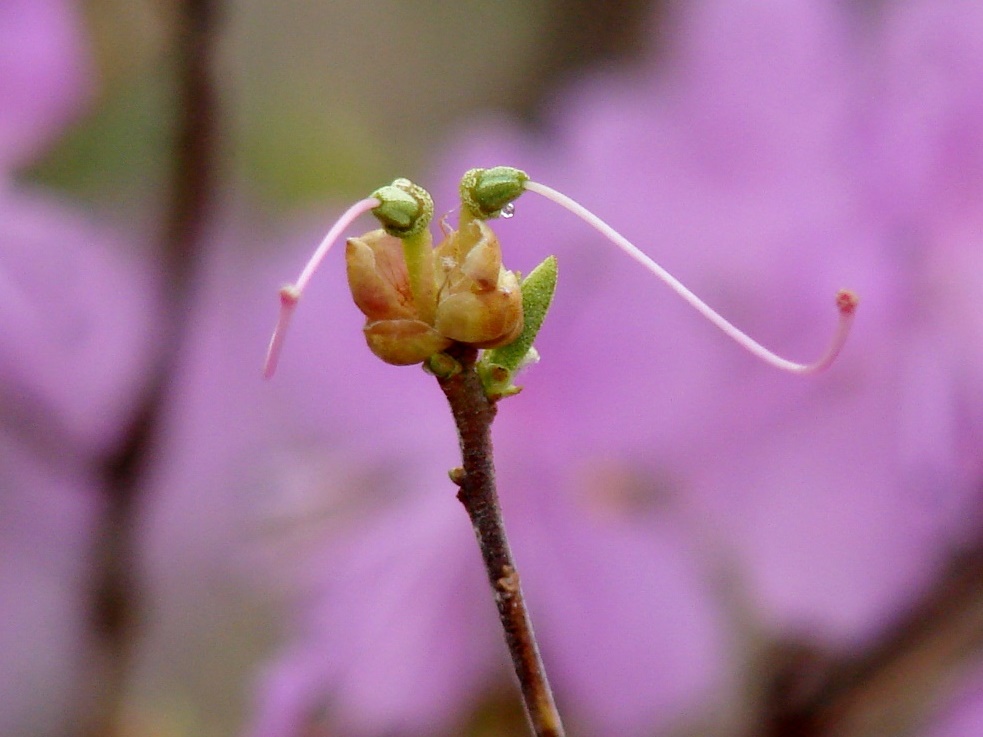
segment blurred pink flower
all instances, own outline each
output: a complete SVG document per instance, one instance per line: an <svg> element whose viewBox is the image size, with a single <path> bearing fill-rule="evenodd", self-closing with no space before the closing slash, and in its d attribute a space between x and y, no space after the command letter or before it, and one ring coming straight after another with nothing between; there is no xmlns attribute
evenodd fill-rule
<svg viewBox="0 0 983 737"><path fill-rule="evenodd" d="M0 8L0 228L0 385L0 403L15 430L39 445L70 444L62 452L95 452L109 444L136 390L149 346L148 322L153 299L149 272L124 251L131 245L110 227L74 209L50 194L16 184L13 169L39 153L78 111L92 83L80 21L75 4L61 0L10 0Z"/></svg>
<svg viewBox="0 0 983 737"><path fill-rule="evenodd" d="M16 184L13 169L31 162L77 112L92 83L75 4L62 0L8 0L0 4L0 488L0 609L4 614L0 635L0 693L4 694L0 716L0 733L7 735L63 735L77 698L87 623L82 613L89 591L91 527L99 510L99 491L92 464L120 436L120 426L135 399L150 349L151 279L147 269L124 256L124 237L48 193Z"/></svg>
<svg viewBox="0 0 983 737"><path fill-rule="evenodd" d="M156 302L150 270L131 253L132 244L112 227L42 191L13 187L0 191L0 305L0 401L10 429L43 452L89 457L109 447L117 438L139 390L151 349L150 319Z"/></svg>
<svg viewBox="0 0 983 737"><path fill-rule="evenodd" d="M273 734L299 729L330 688L344 690L339 713L378 725L388 710L426 715L437 705L460 710L460 700L447 701L442 689L412 681L417 690L406 690L398 671L381 672L365 660L366 677L397 680L401 687L362 693L357 678L342 678L360 665L347 656L362 638L327 626L329 614L357 613L367 628L393 627L391 645L399 640L400 622L388 622L390 601L404 595L407 582L396 573L411 572L422 590L445 589L450 580L482 582L476 562L438 556L451 567L431 572L419 567L420 557L440 553L455 539L426 533L443 528L447 513L432 515L440 500L456 511L445 470L456 462L454 427L431 377L416 369L399 369L382 363L367 350L360 329L363 322L346 289L340 261L327 268L311 286L291 328L286 354L274 382L262 383L259 365L273 324L277 275L293 272L319 234L308 228L278 239L289 244L273 257L247 254L242 245L257 241L256 228L234 229L216 243L191 320L192 329L153 483L147 546L151 576L164 604L186 602L190 571L216 565L235 571L252 585L271 580L304 614L290 631L304 632L299 648L284 653L284 666L271 674L256 733ZM403 656L415 663L429 653L419 649L419 629L433 613L432 601L417 595L419 618L405 628ZM493 622L462 615L448 620L465 633L493 632ZM471 682L453 670L433 679L442 687L457 682L462 697ZM457 538L471 535L466 518L459 520ZM331 595L339 590L356 600L347 602ZM370 695L377 709L362 709ZM457 639L463 648L471 637ZM291 576L282 582L285 565Z"/></svg>
<svg viewBox="0 0 983 737"><path fill-rule="evenodd" d="M147 558L157 587L182 586L170 576L216 564L212 550L226 550L226 565L254 584L259 564L279 580L286 564L291 572L283 591L299 614L286 631L289 645L264 674L257 713L249 733L258 736L298 733L324 710L335 727L351 734L431 734L451 728L510 668L472 531L445 472L459 462L452 419L432 378L417 369L387 366L368 353L341 269L327 267L304 295L277 378L257 391L260 358L272 324L275 288L270 275L293 272L319 234L311 231L284 239L290 244L275 257L244 258L241 245L257 235L249 228L216 249L192 323L194 327L153 486ZM636 735L641 727L677 718L717 683L724 658L720 626L686 537L668 521L641 522L584 514L581 501L554 495L555 484L509 491L503 480L506 509L534 613L539 613L547 660L556 662L560 695L573 705L595 692L584 711L616 732ZM256 559L257 542L271 557Z"/></svg>
<svg viewBox="0 0 983 737"><path fill-rule="evenodd" d="M64 735L77 693L77 674L84 664L85 620L78 615L87 584L89 531L96 511L94 479L76 466L66 469L26 451L23 444L5 426L0 431L0 610L4 614L0 631L0 692L4 694L0 709L0 733L14 737Z"/></svg>
<svg viewBox="0 0 983 737"><path fill-rule="evenodd" d="M529 375L536 388L503 413L499 424L538 425L540 447L569 446L565 468L591 467L591 457L641 458L666 480L663 491L739 583L761 626L776 634L800 635L833 645L875 636L927 582L951 547L963 542L979 509L982 360L981 312L971 307L983 288L983 268L973 249L980 210L966 212L970 198L938 177L948 166L928 167L934 178L908 176L906 186L939 203L927 216L886 210L877 194L899 183L897 173L874 156L880 130L902 125L882 112L902 89L906 100L893 104L913 118L911 91L892 76L913 77L912 62L895 47L903 43L945 46L946 56L929 58L954 117L947 129L979 130L968 116L978 100L973 83L954 83L955 70L982 61L976 41L983 24L979 11L957 3L891 5L866 28L836 6L818 3L726 3L707 0L680 8L663 71L631 77L603 75L577 83L554 114L559 133L539 147L500 129L466 141L448 157L452 166L522 162L533 178L561 187L616 226L741 325L782 351L803 358L820 350L833 321L830 297L839 286L853 286L863 297L855 333L840 364L817 381L781 376L741 354L620 256L590 230L528 196L518 202L516 218L502 227L502 241L560 254L561 281L556 306L539 342L545 360ZM972 182L980 142L965 135L938 141L938 125L903 132L915 161L935 161L964 145L959 182ZM936 219L959 202L963 217ZM894 54L878 53L882 33ZM931 108L939 90L918 103ZM915 28L936 40L918 39Z"/></svg>
<svg viewBox="0 0 983 737"><path fill-rule="evenodd" d="M85 44L78 8L73 0L5 0L0 6L0 169L6 170L29 162L62 130L65 124L78 113L81 103L88 95L93 82L91 64Z"/></svg>
<svg viewBox="0 0 983 737"><path fill-rule="evenodd" d="M548 252L560 256L559 297L537 343L544 360L520 379L527 391L503 403L494 433L505 514L561 708L585 734L642 735L687 717L710 719L745 663L736 634L795 637L840 649L871 642L930 581L949 552L966 540L979 511L982 363L979 166L977 74L983 21L973 4L946 1L887 4L865 20L831 3L701 0L677 7L669 50L654 70L600 74L578 82L555 105L549 137L536 138L501 120L480 123L446 156L435 200L449 209L459 174L471 166L511 164L581 200L765 343L803 360L822 349L835 320L833 293L847 285L863 296L855 334L838 366L816 380L780 375L739 351L584 226L531 194L521 198L515 219L495 224L510 266L526 272ZM365 350L337 262L305 296L277 380L256 400L250 382L266 338L253 327L270 325L276 284L256 273L292 277L305 253L291 250L280 266L251 263L247 279L232 270L203 297L199 329L161 483L197 501L219 489L231 514L236 493L251 492L254 514L283 523L269 550L293 562L297 616L286 634L288 645L264 677L252 737L295 734L323 711L328 730L351 734L430 734L451 727L485 685L506 667L468 525L442 472L456 464L452 426L435 388L419 371L383 366Z"/></svg>

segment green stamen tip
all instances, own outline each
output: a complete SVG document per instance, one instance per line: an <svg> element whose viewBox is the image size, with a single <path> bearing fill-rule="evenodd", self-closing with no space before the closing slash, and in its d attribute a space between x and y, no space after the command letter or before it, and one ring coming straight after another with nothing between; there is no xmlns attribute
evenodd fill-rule
<svg viewBox="0 0 983 737"><path fill-rule="evenodd" d="M371 211L377 219L388 234L403 239L412 237L423 231L430 223L434 210L432 198L426 190L406 179L397 179L390 185L385 186L372 193L372 196L382 203Z"/></svg>
<svg viewBox="0 0 983 737"><path fill-rule="evenodd" d="M487 169L473 169L466 172L461 181L460 189L463 207L475 217L481 219L490 219L500 216L505 208L521 195L529 178L525 172L511 167L500 166Z"/></svg>

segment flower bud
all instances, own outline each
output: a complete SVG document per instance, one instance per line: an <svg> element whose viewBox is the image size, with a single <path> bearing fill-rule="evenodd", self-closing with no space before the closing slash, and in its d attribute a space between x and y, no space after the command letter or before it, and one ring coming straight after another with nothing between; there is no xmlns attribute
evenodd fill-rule
<svg viewBox="0 0 983 737"><path fill-rule="evenodd" d="M433 215L434 206L430 194L423 188L407 179L395 179L392 184L376 190L372 196L379 200L380 204L371 211L388 234L399 238L407 238L419 234L428 226Z"/></svg>
<svg viewBox="0 0 983 737"><path fill-rule="evenodd" d="M443 351L451 345L452 341L438 333L434 328L419 320L411 319L394 319L366 323L364 330L368 346L373 353L384 361L394 365L410 365L420 363L436 353Z"/></svg>
<svg viewBox="0 0 983 737"><path fill-rule="evenodd" d="M473 217L481 219L495 218L502 214L502 210L522 194L529 177L525 172L511 167L499 166L487 169L472 169L465 173L460 184L460 192L463 206Z"/></svg>
<svg viewBox="0 0 983 737"><path fill-rule="evenodd" d="M516 339L523 329L522 295L516 275L502 266L501 249L497 238L491 229L481 220L467 222L462 230L451 233L436 250L437 261L444 270L443 282L439 284L435 326L438 332L457 341L481 348L487 348L505 345Z"/></svg>
<svg viewBox="0 0 983 737"><path fill-rule="evenodd" d="M516 275L503 268L498 240L481 218L497 216L519 195L528 176L518 170L501 167L488 170L474 170L465 177L476 213L466 206L462 210L461 229L458 233L444 226L445 240L434 250L429 225L434 211L429 192L408 180L399 178L348 208L326 234L296 281L280 290L280 316L269 345L263 371L267 378L275 371L290 319L308 282L333 245L356 218L371 211L383 228L347 241L346 262L348 280L354 302L366 318L364 333L370 349L384 361L399 365L419 363L436 366L431 358L458 343L475 348L501 347L518 338L523 328L523 302Z"/></svg>
<svg viewBox="0 0 983 737"><path fill-rule="evenodd" d="M346 265L349 284L355 304L371 320L404 318L416 316L416 312L409 286L407 270L402 251L402 242L380 229L368 233L363 236L348 239L346 249Z"/></svg>
<svg viewBox="0 0 983 737"><path fill-rule="evenodd" d="M442 336L430 325L421 319L419 309L413 298L401 240L388 234L383 230L375 230L361 237L348 239L346 250L346 263L349 284L354 302L367 318L364 330L368 346L381 360L398 365L407 365L421 362L431 355L448 348L452 341ZM427 232L424 252L432 258Z"/></svg>
<svg viewBox="0 0 983 737"><path fill-rule="evenodd" d="M399 239L380 229L348 240L346 254L348 279L354 302L367 318L364 330L370 349L385 362L401 365L418 363L458 342L482 349L505 345L518 338L523 326L522 295L516 275L502 267L501 249L497 237L482 220L466 221L462 231L451 231L436 249L432 248L429 230L413 235L413 252L416 265L429 281L429 288L412 289L405 245L408 239Z"/></svg>

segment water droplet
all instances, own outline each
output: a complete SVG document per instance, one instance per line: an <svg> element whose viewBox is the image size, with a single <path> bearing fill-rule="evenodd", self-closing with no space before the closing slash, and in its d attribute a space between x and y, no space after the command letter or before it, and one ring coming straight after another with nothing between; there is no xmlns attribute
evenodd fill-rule
<svg viewBox="0 0 983 737"><path fill-rule="evenodd" d="M515 204L510 202L505 205L501 208L500 215L503 218L508 219L513 217L515 213Z"/></svg>

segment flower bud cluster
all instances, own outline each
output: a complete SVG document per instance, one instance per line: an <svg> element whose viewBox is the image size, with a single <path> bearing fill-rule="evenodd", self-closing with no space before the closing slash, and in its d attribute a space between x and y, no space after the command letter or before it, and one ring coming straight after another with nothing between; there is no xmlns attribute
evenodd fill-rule
<svg viewBox="0 0 983 737"><path fill-rule="evenodd" d="M369 348L381 359L394 365L410 365L427 361L432 370L434 357L456 344L491 350L481 361L482 379L489 396L507 396L519 390L512 383L513 374L538 355L532 345L550 304L556 283L556 261L549 257L520 285L518 275L504 268L499 241L485 220L514 213L514 201L525 191L535 192L579 217L668 286L718 328L756 356L774 366L793 373L808 374L824 370L836 359L848 336L858 301L850 290L839 290L836 301L839 317L836 333L823 355L811 363L798 363L781 357L753 339L724 318L635 245L587 209L559 191L531 179L521 170L503 166L466 171L461 183L461 219L458 231L441 222L444 239L434 248L429 226L433 216L433 202L427 191L407 179L398 179L350 207L331 229L296 281L281 288L281 314L268 351L263 373L268 377L274 373L289 320L306 284L336 239L359 216L371 210L383 228L348 240L346 256L348 280L353 299L366 318L364 331Z"/></svg>
<svg viewBox="0 0 983 737"><path fill-rule="evenodd" d="M404 365L419 363L457 342L482 349L507 345L518 337L523 327L522 297L517 275L503 267L501 249L496 235L482 219L465 219L459 231L446 228L443 240L434 248L430 231L424 228L411 239L397 238L380 229L348 240L346 254L348 280L354 301L366 317L364 331L369 348L381 359L391 364Z"/></svg>

